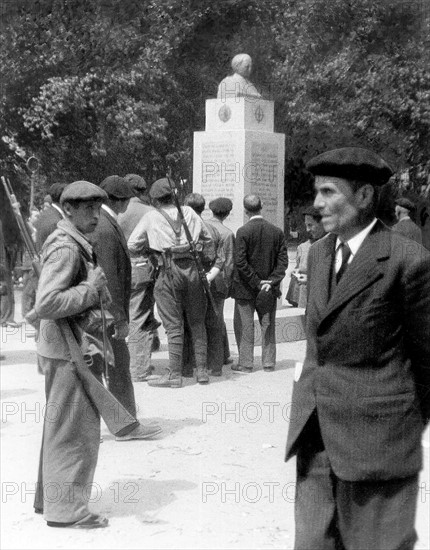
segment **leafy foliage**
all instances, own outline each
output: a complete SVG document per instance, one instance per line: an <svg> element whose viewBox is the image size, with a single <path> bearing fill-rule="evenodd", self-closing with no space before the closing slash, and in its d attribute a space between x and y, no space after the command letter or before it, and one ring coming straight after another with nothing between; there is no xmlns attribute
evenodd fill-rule
<svg viewBox="0 0 430 550"><path fill-rule="evenodd" d="M165 172L169 164L176 175L191 181L193 131L204 128L204 100L215 95L218 83L227 74L231 57L242 50L250 54L254 62L253 79L266 97L275 100L276 130L287 134L285 198L292 204L311 201L311 179L304 169L305 160L327 148L351 144L367 146L381 153L397 169L411 167L420 175L429 171L430 119L429 27L430 13L427 0L331 0L227 0L220 2L205 0L43 0L35 2L3 1L4 22L0 30L0 113L1 119L0 168L23 184L29 184L22 156L34 154L41 160L40 182L88 180L98 183L108 174L139 172L151 181Z"/></svg>

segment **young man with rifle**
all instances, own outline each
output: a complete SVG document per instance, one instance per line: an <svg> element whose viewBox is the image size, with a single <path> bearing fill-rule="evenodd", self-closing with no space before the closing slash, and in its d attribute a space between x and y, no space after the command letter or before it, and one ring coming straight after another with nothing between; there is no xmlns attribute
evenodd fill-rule
<svg viewBox="0 0 430 550"><path fill-rule="evenodd" d="M84 329L91 314L98 308L108 305L110 297L106 289L106 278L101 268L96 266L96 259L85 235L93 231L98 222L101 204L106 195L104 191L89 182L81 181L70 184L62 194L61 201L66 217L47 240L42 251L42 261L40 267L35 247L9 184L2 178L24 241L31 256L39 281L35 307L32 317L41 319L37 352L46 377L45 389L47 402L34 512L43 514L49 526L88 529L105 527L109 524L106 518L90 513L88 509L88 487L92 482L97 461L100 439L100 414L111 432L123 439L143 439L161 432L157 426L144 427L126 411L90 370L86 360L88 356Z"/></svg>
<svg viewBox="0 0 430 550"><path fill-rule="evenodd" d="M197 370L197 382L206 385L209 381L207 366L207 340L205 322L207 299L211 300L209 285L212 273L206 274L197 251L198 243L211 241L210 236L198 215L188 206L180 207L173 184L167 177L156 181L152 186L149 193L157 208L144 216L132 233L128 241L128 246L132 256L140 253L145 250L152 252L158 263L158 273L154 290L154 295L158 311L167 334L169 354L169 367L165 375L157 379L149 380L148 386L178 388L182 386L182 377L181 373L184 341L184 322L186 318L191 333Z"/></svg>

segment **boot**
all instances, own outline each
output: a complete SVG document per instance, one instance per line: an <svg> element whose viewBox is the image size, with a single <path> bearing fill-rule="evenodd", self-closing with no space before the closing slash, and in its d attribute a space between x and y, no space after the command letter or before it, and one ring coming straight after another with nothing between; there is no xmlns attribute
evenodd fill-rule
<svg viewBox="0 0 430 550"><path fill-rule="evenodd" d="M205 368L198 368L197 371L197 382L200 384L208 384L210 379L209 380L209 375L207 369Z"/></svg>
<svg viewBox="0 0 430 550"><path fill-rule="evenodd" d="M147 386L158 387L178 388L182 387L182 378L180 374L167 369L164 375L155 379L149 379L147 383L149 385Z"/></svg>

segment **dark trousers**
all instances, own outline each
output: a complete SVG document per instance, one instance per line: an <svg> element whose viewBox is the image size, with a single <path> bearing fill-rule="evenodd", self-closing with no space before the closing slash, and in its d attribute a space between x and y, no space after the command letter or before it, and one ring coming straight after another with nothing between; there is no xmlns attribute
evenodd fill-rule
<svg viewBox="0 0 430 550"><path fill-rule="evenodd" d="M145 374L150 366L153 337L154 332L159 324L154 317L154 283L150 282L138 284L132 280L129 311L130 315L130 330L128 340L128 344L130 355L130 369L133 379L138 380L140 376Z"/></svg>
<svg viewBox="0 0 430 550"><path fill-rule="evenodd" d="M256 310L255 305L255 300L250 300L236 299L234 311L234 331L239 353L239 365L244 367L253 368L254 364L254 314ZM258 315L261 330L262 352L262 367L274 367L276 364L276 334L275 330L276 314L276 303L272 310L262 316Z"/></svg>
<svg viewBox="0 0 430 550"><path fill-rule="evenodd" d="M222 367L224 363L226 330L223 318L224 303L225 299L214 294L215 312L211 304L208 303L205 320L205 325L207 337L207 368L213 372L222 372ZM196 369L196 362L194 356L194 345L192 339L192 334L187 322L185 320L184 331L183 366L182 369L183 374L192 375L194 367ZM228 338L227 340L227 348L228 346Z"/></svg>
<svg viewBox="0 0 430 550"><path fill-rule="evenodd" d="M224 306L225 298L215 294L213 296L216 310L214 311L212 307L208 306L206 318L206 324L208 344L208 348L207 367L213 372L221 372L224 363L225 345L225 341L224 339L226 332L224 321Z"/></svg>
<svg viewBox="0 0 430 550"><path fill-rule="evenodd" d="M206 297L193 260L189 259L171 260L171 267L161 267L155 284L154 295L160 317L167 335L169 356L169 366L171 371L180 375L182 370L184 338L184 324L186 319L190 330L194 355L197 369L206 368L207 354L207 338L205 325L206 305Z"/></svg>
<svg viewBox="0 0 430 550"><path fill-rule="evenodd" d="M335 476L320 438L313 435L311 439L301 444L297 456L297 476L295 510L296 535L294 549L299 550L412 550L417 537L414 529L416 505L418 490L418 475L399 479L351 482L342 480Z"/></svg>
<svg viewBox="0 0 430 550"><path fill-rule="evenodd" d="M125 340L119 340L112 337L108 337L112 346L114 356L115 366L109 369L109 390L116 398L129 412L134 418L137 412L133 385L130 370L130 357L128 347Z"/></svg>
<svg viewBox="0 0 430 550"><path fill-rule="evenodd" d="M37 283L38 281L33 269L25 271L23 275L23 284L22 295L21 312L23 319L33 308L35 303L36 297Z"/></svg>
<svg viewBox="0 0 430 550"><path fill-rule="evenodd" d="M223 335L224 359L224 363L226 363L228 359L229 359L231 354L229 344L228 335L226 325L224 320L223 322Z"/></svg>
<svg viewBox="0 0 430 550"><path fill-rule="evenodd" d="M77 376L74 365L67 361L47 358L39 356L45 375L46 406L45 410L43 434L35 507L43 510L45 520L56 522L75 522L89 514L88 506L98 455L100 440L100 417Z"/></svg>

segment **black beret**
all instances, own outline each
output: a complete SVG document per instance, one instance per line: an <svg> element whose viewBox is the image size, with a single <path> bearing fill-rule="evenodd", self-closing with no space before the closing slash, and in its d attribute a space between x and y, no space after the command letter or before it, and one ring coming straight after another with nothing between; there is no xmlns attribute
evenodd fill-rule
<svg viewBox="0 0 430 550"><path fill-rule="evenodd" d="M142 177L136 174L127 174L124 178L125 181L128 182L132 189L137 190L141 190L143 191L147 189L147 185L146 180Z"/></svg>
<svg viewBox="0 0 430 550"><path fill-rule="evenodd" d="M403 197L401 197L395 200L395 204L410 211L416 210L415 209L415 205L412 201L407 198Z"/></svg>
<svg viewBox="0 0 430 550"><path fill-rule="evenodd" d="M260 290L256 298L255 306L257 311L261 316L271 311L275 305L276 299L275 295L271 289L267 290L269 291Z"/></svg>
<svg viewBox="0 0 430 550"><path fill-rule="evenodd" d="M156 199L172 195L173 192L171 187L167 178L161 178L153 183L150 189L149 194L151 198Z"/></svg>
<svg viewBox="0 0 430 550"><path fill-rule="evenodd" d="M310 172L316 176L327 176L336 177L344 179L362 181L377 186L382 185L387 182L390 177L393 173L390 167L380 156L369 150L363 148L353 147L347 147L328 151L317 156L312 159L307 163L306 167Z"/></svg>
<svg viewBox="0 0 430 550"><path fill-rule="evenodd" d="M210 201L209 206L210 210L216 214L222 214L229 213L232 209L233 205L231 200L228 198L220 197Z"/></svg>
<svg viewBox="0 0 430 550"><path fill-rule="evenodd" d="M62 205L65 202L70 200L75 201L82 201L99 200L101 201L107 198L107 194L98 186L86 181L76 181L66 186L64 190L61 195L60 202Z"/></svg>
<svg viewBox="0 0 430 550"><path fill-rule="evenodd" d="M117 175L113 175L107 177L101 182L100 187L106 192L108 196L118 200L123 200L128 199L134 196L131 188L128 182L125 181L125 179Z"/></svg>
<svg viewBox="0 0 430 550"><path fill-rule="evenodd" d="M321 220L322 216L319 210L313 206L311 206L307 208L301 213L305 216L306 215L308 215L319 220Z"/></svg>

